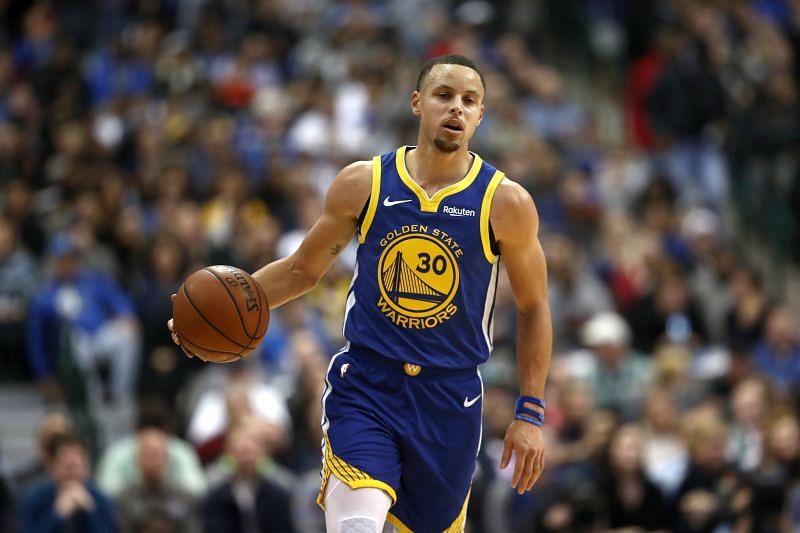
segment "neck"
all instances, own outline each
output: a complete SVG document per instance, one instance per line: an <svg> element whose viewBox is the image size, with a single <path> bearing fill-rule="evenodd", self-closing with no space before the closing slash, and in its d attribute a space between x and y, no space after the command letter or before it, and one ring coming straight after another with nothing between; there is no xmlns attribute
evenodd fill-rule
<svg viewBox="0 0 800 533"><path fill-rule="evenodd" d="M473 163L473 156L469 152L467 146L463 146L454 152L446 153L440 151L431 142L425 142L420 137L417 147L406 154L406 166L411 175L420 186L433 185L444 186L461 180L467 173Z"/></svg>

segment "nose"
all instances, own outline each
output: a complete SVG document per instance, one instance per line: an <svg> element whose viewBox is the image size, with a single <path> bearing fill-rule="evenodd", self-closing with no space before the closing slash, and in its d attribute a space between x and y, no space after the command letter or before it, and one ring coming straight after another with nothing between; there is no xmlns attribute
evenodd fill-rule
<svg viewBox="0 0 800 533"><path fill-rule="evenodd" d="M455 99L454 97L453 103L451 106L451 113L462 114L463 112L462 100L460 97L456 97Z"/></svg>

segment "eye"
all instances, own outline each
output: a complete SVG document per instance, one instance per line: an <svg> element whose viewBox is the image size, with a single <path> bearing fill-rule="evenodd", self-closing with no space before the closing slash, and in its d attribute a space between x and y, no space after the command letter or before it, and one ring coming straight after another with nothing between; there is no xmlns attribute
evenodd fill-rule
<svg viewBox="0 0 800 533"><path fill-rule="evenodd" d="M446 99L449 97L448 93L438 93L437 96L438 97L442 99Z"/></svg>

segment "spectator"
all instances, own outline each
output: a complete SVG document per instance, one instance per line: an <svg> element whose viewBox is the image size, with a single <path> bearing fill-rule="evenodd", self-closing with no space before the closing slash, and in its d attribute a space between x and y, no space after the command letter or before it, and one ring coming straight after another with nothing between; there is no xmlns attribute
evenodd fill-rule
<svg viewBox="0 0 800 533"><path fill-rule="evenodd" d="M579 344L579 332L584 323L595 314L612 309L612 301L607 289L597 278L578 252L575 245L564 236L554 236L544 242L548 260L548 292L553 318L554 342L555 349L568 349Z"/></svg>
<svg viewBox="0 0 800 533"><path fill-rule="evenodd" d="M28 182L17 179L8 183L3 190L3 215L8 218L16 229L21 246L38 259L42 257L47 241L47 237L41 218L34 213L33 198L34 192Z"/></svg>
<svg viewBox="0 0 800 533"><path fill-rule="evenodd" d="M669 392L662 388L655 388L649 391L645 404L645 414L643 430L643 467L648 478L658 486L665 498L670 499L674 494L685 475L688 464L688 452L679 430L678 412Z"/></svg>
<svg viewBox="0 0 800 533"><path fill-rule="evenodd" d="M162 234L155 237L149 245L144 271L137 278L131 291L139 320L142 325L143 358L139 374L138 392L142 398L156 398L167 405L173 405L179 393L187 383L193 372L199 368L198 363L185 357L172 345L168 332L161 326L171 317L172 309L171 295L177 293L188 269L188 259L186 251L177 239L170 234Z"/></svg>
<svg viewBox="0 0 800 533"><path fill-rule="evenodd" d="M766 432L764 461L750 477L754 490L754 531L786 531L797 527L797 522L782 528L784 508L791 509L792 488L800 479L800 427L796 415L791 412L785 412L776 416L768 426Z"/></svg>
<svg viewBox="0 0 800 533"><path fill-rule="evenodd" d="M37 457L35 463L26 466L19 470L15 477L15 484L19 489L24 491L49 479L47 469L53 458L49 455L53 440L57 437L72 431L72 426L66 415L56 411L47 414L39 421L36 436Z"/></svg>
<svg viewBox="0 0 800 533"><path fill-rule="evenodd" d="M77 247L67 235L59 234L48 245L48 254L54 261L54 278L39 289L34 297L27 326L29 357L34 374L39 383L56 391L60 388L55 382L61 358L71 355L89 377L92 395L101 396L102 387L95 368L101 361L110 364L110 390L108 395L113 402L129 402L133 396L140 342L138 326L129 298L114 282L102 274L81 268ZM69 347L64 344L64 339L69 339Z"/></svg>
<svg viewBox="0 0 800 533"><path fill-rule="evenodd" d="M729 429L717 413L698 410L688 417L685 430L689 444L690 463L685 476L676 494L676 506L672 528L676 531L712 531L717 527L744 527L747 531L751 523L750 505L752 501L752 493L736 470L727 459Z"/></svg>
<svg viewBox="0 0 800 533"><path fill-rule="evenodd" d="M658 344L665 341L678 344L689 343L693 346L705 343L708 338L705 323L696 303L689 291L686 281L680 272L668 272L662 275L653 291L643 297L635 304L627 315L633 332L633 347L645 354L652 354Z"/></svg>
<svg viewBox="0 0 800 533"><path fill-rule="evenodd" d="M116 529L111 501L89 481L89 470L87 450L81 438L75 434L67 433L55 437L51 442L47 453L51 460L47 467L50 475L49 480L27 492L23 498L21 506L21 521L23 531L33 533L81 531L88 533L113 533Z"/></svg>
<svg viewBox="0 0 800 533"><path fill-rule="evenodd" d="M38 281L38 268L30 254L19 246L15 228L10 220L0 216L0 365L3 369L3 379L20 379L28 373L24 365L25 341L24 327L33 293Z"/></svg>
<svg viewBox="0 0 800 533"><path fill-rule="evenodd" d="M259 476L274 482L285 490L292 491L296 483L296 477L289 469L277 462L274 457L276 445L283 438L280 427L269 423L253 414L246 414L237 419L236 427L242 428L240 433L247 433L247 438L255 442L263 452L256 466L256 470ZM230 450L226 450L207 470L207 478L210 486L215 486L230 480L235 477L237 465L235 457L230 454Z"/></svg>
<svg viewBox="0 0 800 533"><path fill-rule="evenodd" d="M729 451L729 456L732 462L743 472L750 472L756 469L762 462L765 444L765 427L770 417L771 407L774 401L770 392L768 382L756 377L749 377L737 384L731 396L731 403L733 418L730 428Z"/></svg>
<svg viewBox="0 0 800 533"><path fill-rule="evenodd" d="M226 440L226 448L235 463L235 473L233 478L211 489L203 504L202 517L205 530L209 532L229 533L237 533L242 531L266 533L291 533L294 529L291 519L290 497L289 492L276 483L258 475L258 463L264 456L263 446L257 439L253 439L250 430L244 427L232 428Z"/></svg>
<svg viewBox="0 0 800 533"><path fill-rule="evenodd" d="M602 491L606 501L608 527L613 529L630 528L642 528L647 531L667 529L669 525L666 502L659 488L646 477L643 467L643 443L641 427L633 425L624 425L617 430L611 439L608 455L607 471Z"/></svg>
<svg viewBox="0 0 800 533"><path fill-rule="evenodd" d="M139 416L136 435L125 437L110 445L106 450L99 463L97 474L98 485L108 494L115 498L128 487L142 486L144 482L142 470L137 458L141 437L149 435L151 441L156 439L153 435L158 434L165 440L167 454L164 477L166 484L173 489L186 493L194 497L200 497L206 490L206 481L196 453L190 445L181 439L172 435L168 431L170 425L165 414L166 405L149 403L143 406Z"/></svg>
<svg viewBox="0 0 800 533"><path fill-rule="evenodd" d="M796 394L796 387L800 382L800 336L797 329L795 313L787 305L780 305L771 310L767 316L764 335L754 348L754 369L767 377L776 385L779 391L785 394Z"/></svg>
<svg viewBox="0 0 800 533"><path fill-rule="evenodd" d="M169 467L168 436L157 428L145 428L138 433L136 459L142 482L129 485L116 497L116 507L120 533L135 533L143 531L168 531L172 533L194 533L200 531L195 519L193 496L170 484L167 475Z"/></svg>
<svg viewBox="0 0 800 533"><path fill-rule="evenodd" d="M270 450L276 452L288 444L288 439L291 434L291 421L285 395L276 387L266 383L260 377L254 364L247 360L226 366L217 376L209 374L208 378L222 377L222 383L206 382L191 413L186 437L196 448L203 464L211 464L221 453L224 446L226 432L246 417L252 414L274 430L268 433L275 440L271 443Z"/></svg>
<svg viewBox="0 0 800 533"><path fill-rule="evenodd" d="M742 267L734 271L729 281L734 299L733 304L727 313L726 322L726 339L727 345L750 351L763 335L766 318L769 312L770 304L765 293L761 275L754 269Z"/></svg>
<svg viewBox="0 0 800 533"><path fill-rule="evenodd" d="M589 349L588 353L578 353L573 356L575 372L581 372L588 381L593 391L598 408L611 410L628 419L640 413L642 401L652 376L652 363L630 348L631 333L629 326L622 317L615 313L607 312L594 315L582 328L582 340Z"/></svg>

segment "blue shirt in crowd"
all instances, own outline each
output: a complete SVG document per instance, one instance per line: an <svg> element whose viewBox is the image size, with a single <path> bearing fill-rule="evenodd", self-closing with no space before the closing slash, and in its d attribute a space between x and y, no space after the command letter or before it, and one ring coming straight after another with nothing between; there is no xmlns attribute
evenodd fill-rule
<svg viewBox="0 0 800 533"><path fill-rule="evenodd" d="M25 495L20 506L22 530L28 533L53 533L75 531L86 533L112 533L116 530L112 502L91 484L84 485L86 489L90 494L94 503L94 510L77 512L69 517L62 517L56 513L55 506L57 495L57 487L54 482L50 481L33 488Z"/></svg>
<svg viewBox="0 0 800 533"><path fill-rule="evenodd" d="M59 352L62 325L66 324L77 330L91 334L95 332L106 322L116 317L133 314L133 307L129 298L115 282L103 273L92 271L82 271L69 280L58 279L45 284L35 296L29 312L27 328L27 350L32 369L38 379L51 375L53 371L53 364Z"/></svg>

